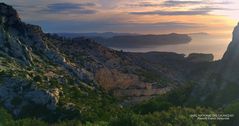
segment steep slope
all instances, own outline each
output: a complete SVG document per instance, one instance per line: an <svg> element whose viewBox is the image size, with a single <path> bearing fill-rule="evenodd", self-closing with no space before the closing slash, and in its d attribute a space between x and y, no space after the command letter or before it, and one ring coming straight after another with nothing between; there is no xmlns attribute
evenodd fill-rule
<svg viewBox="0 0 239 126"><path fill-rule="evenodd" d="M51 41L55 43L60 52L65 55L66 59L69 59L75 66L82 67L92 73L94 78L97 83L107 91L111 92L117 96L119 95L123 97L125 93L126 98L131 98L137 101L137 98L142 99L146 99L156 95L164 93L176 87L181 86L185 84L189 81L192 76L191 74L199 69L206 68L203 66L209 66L206 64L211 64L211 60L207 60L195 62L193 62L187 58L185 58L183 54L157 52L141 53L133 53L121 52L109 49L89 39L81 38L68 39L55 36ZM200 54L197 55L200 57Z"/></svg>
<svg viewBox="0 0 239 126"><path fill-rule="evenodd" d="M65 42L56 42L58 41L62 41L64 38L55 37L53 41L58 43L55 44L58 48L60 52L66 56L66 59L70 59L73 64L77 67L83 67L91 73L93 73L95 81L105 90L111 92L117 96L125 94L123 90L130 90L131 93L124 96L128 97L139 97L139 99L145 99L147 97L149 98L154 95L161 94L163 90L161 92L160 88L156 93L154 89L150 89L146 88L152 85L152 82L157 82L157 80L153 79L149 82L144 80L145 75L138 74L140 70L141 71L146 72L151 70L145 65L145 61L142 61L142 59L134 59L139 56L130 54L109 49L102 46L91 40L82 38L78 38L70 40L65 40ZM165 85L168 87L169 81L165 81ZM145 94L144 91L150 92L152 93ZM131 90L132 89L141 89L139 90ZM135 96L136 93L140 95ZM161 78L156 78L159 80ZM163 76L162 72L161 73Z"/></svg>
<svg viewBox="0 0 239 126"><path fill-rule="evenodd" d="M17 117L32 116L40 117L40 118L52 120L64 117L75 116L80 113L81 109L88 105L81 101L88 101L93 99L97 101L101 97L103 97L100 90L94 90L97 86L90 76L92 75L83 68L79 67L76 69L70 61L66 61L64 55L59 53L57 47L55 47L46 34L43 33L40 27L22 23L17 13L12 7L2 3L0 3L0 20L1 18L0 27L0 69L1 73L0 78L1 81L0 86L0 96L1 104ZM87 100L83 97L93 97ZM77 101L76 97L83 98ZM99 91L98 95L94 94ZM76 105L77 102L82 103ZM92 83L85 83L90 81ZM97 103L101 103L99 100ZM81 112L82 115L85 112Z"/></svg>
<svg viewBox="0 0 239 126"><path fill-rule="evenodd" d="M239 23L234 29L233 33L233 37L231 43L229 45L227 50L224 55L222 59L222 63L221 70L223 74L224 78L225 79L229 81L236 82L238 82L238 78L239 79L237 75L239 74L238 67L239 69Z"/></svg>
<svg viewBox="0 0 239 126"><path fill-rule="evenodd" d="M224 55L222 59L222 61L226 62L226 61L228 62L232 60L237 60L239 56L239 51L237 50L239 47L239 22L238 25L234 28L232 40L228 47L228 48ZM236 61L235 63L237 63Z"/></svg>
<svg viewBox="0 0 239 126"><path fill-rule="evenodd" d="M237 102L239 98L239 85L238 80L239 82L239 75L238 77L239 71L238 72L239 64L239 32L239 25L237 25L234 29L233 33L233 37L231 42L228 47L228 48L223 57L221 61L214 62L210 65L209 69L205 70L203 74L197 76L195 80L197 84L192 92L192 96L189 101L194 104L203 104L209 106L215 106L219 107L222 106L226 106L231 103Z"/></svg>

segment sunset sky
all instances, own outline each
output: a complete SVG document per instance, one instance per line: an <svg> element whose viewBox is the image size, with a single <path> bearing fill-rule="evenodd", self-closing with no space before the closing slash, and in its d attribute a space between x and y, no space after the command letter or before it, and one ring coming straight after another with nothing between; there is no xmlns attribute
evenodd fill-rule
<svg viewBox="0 0 239 126"><path fill-rule="evenodd" d="M0 0L13 6L18 10L23 21L42 26L45 32L116 32L147 33L158 34L175 32L178 33L186 33L205 32L213 34L230 35L234 26L236 25L239 18L239 1L237 0Z"/></svg>

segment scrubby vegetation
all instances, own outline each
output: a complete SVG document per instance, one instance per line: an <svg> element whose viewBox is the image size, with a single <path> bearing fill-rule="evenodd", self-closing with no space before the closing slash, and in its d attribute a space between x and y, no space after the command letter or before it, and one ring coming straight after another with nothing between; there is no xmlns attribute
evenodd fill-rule
<svg viewBox="0 0 239 126"><path fill-rule="evenodd" d="M198 120L189 116L192 114L219 113L223 112L228 113L232 112L237 114L238 107L238 103L231 104L224 109L206 108L188 104L187 100L190 95L192 89L193 83L187 84L182 87L172 91L164 95L158 96L152 99L133 106L123 106L113 97L99 88L97 90L80 85L76 85L70 76L65 76L63 80L60 80L58 75L64 75L64 71L61 70L50 65L46 66L42 65L40 69L36 70L37 67L32 66L32 67L18 69L18 65L16 63L14 66L3 68L1 70L1 79L5 76L16 76L23 79L35 82L38 88L43 89L52 89L57 88L64 92L59 100L58 106L54 113L50 112L42 106L33 105L24 107L25 112L20 118L16 118L5 109L3 108L0 109L0 126L73 126L176 126L207 126L231 124L234 125L237 120L235 119L230 122L221 122ZM16 97L12 100L12 104L18 104L22 100L18 97ZM51 69L53 76L45 75L43 71L49 71L46 69ZM5 66L14 64L9 64L3 60ZM64 84L60 82L64 80ZM41 118L43 114L45 118Z"/></svg>
<svg viewBox="0 0 239 126"><path fill-rule="evenodd" d="M78 110L73 110L67 111L71 114L68 114L65 110L65 115L71 115L67 118L63 116L64 120L58 119L53 122L45 121L39 118L32 118L16 119L11 116L5 109L1 108L0 111L0 125L7 126L67 126L132 126L212 126L235 123L236 122L218 122L214 121L198 120L190 116L193 114L209 114L228 113L232 112L236 114L239 107L237 102L229 106L224 109L215 109L196 106L190 106L186 105L184 101L187 97L187 94L184 94L191 88L187 87L183 87L182 89L174 91L170 93L163 96L159 96L150 100L137 105L125 107L119 105L115 99L106 94L101 93L102 97L98 97L99 94L92 92L92 94L86 94L89 96L85 97L75 89L70 89L72 98L79 101L76 102L72 101ZM61 101L67 102L67 98ZM171 99L178 99L176 101ZM100 98L102 99L97 99L97 97Z"/></svg>

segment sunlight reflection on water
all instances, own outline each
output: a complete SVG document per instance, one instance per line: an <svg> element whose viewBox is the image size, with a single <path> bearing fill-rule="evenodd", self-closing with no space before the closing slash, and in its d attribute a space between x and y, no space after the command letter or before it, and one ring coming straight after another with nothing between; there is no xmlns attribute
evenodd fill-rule
<svg viewBox="0 0 239 126"><path fill-rule="evenodd" d="M121 50L129 52L145 52L154 51L167 52L171 52L182 53L187 55L191 53L212 53L214 56L214 60L217 60L221 58L226 50L228 45L231 40L231 38L229 37L224 37L209 35L192 35L192 40L191 42L186 44L168 45L156 45L152 47L136 48L114 48L117 50Z"/></svg>

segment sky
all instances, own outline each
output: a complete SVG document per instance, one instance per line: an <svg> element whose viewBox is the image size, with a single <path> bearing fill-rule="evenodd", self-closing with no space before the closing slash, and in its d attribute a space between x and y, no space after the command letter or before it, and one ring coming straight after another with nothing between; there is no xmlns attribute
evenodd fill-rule
<svg viewBox="0 0 239 126"><path fill-rule="evenodd" d="M41 26L45 32L75 32L73 33L82 32L121 32L150 34L181 33L190 33L205 32L211 34L219 34L223 36L229 36L231 33L233 28L239 20L239 0L0 0L1 1L11 5L18 10L19 14L23 21Z"/></svg>

